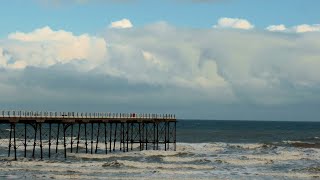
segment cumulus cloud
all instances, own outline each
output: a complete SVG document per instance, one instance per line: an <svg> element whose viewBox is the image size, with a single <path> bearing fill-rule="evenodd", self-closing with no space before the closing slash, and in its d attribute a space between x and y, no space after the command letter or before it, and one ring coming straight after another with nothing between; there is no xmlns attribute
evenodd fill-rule
<svg viewBox="0 0 320 180"><path fill-rule="evenodd" d="M319 32L320 30L320 24L315 24L311 25L305 24L301 24L303 25L299 25L292 28L296 31L295 32L299 33L312 32Z"/></svg>
<svg viewBox="0 0 320 180"><path fill-rule="evenodd" d="M92 65L96 64L100 61L104 60L107 54L106 41L102 38L97 37L84 34L78 36L73 34L73 33L62 30L55 31L48 27L42 27L44 28L37 29L32 32L27 33L21 32L17 32L9 34L8 39L8 44L6 44L6 51L11 60L1 64L3 67L24 68L29 65L39 67L47 67L59 63L67 63L76 60L89 60L93 62ZM85 67L89 69L93 67Z"/></svg>
<svg viewBox="0 0 320 180"><path fill-rule="evenodd" d="M286 26L282 24L280 25L272 25L267 27L266 29L269 31L287 32L298 33L316 32L320 32L320 24L315 24L311 25L305 24L295 26L288 28L284 27Z"/></svg>
<svg viewBox="0 0 320 180"><path fill-rule="evenodd" d="M230 104L242 107L252 105L269 107L302 104L317 104L320 99L319 91L320 87L319 59L320 33L304 33L300 34L292 33L269 33L265 31L242 31L226 29L189 29L175 27L164 22L160 22L141 27L134 28L129 31L120 31L108 28L102 38L86 34L78 35L62 30L53 30L48 27L41 28L28 33L22 32L11 33L7 39L0 40L0 97L3 103L36 103L53 102L57 104L91 104L93 108L100 104L104 107L131 108L141 111L148 108L173 110L182 114L189 112L195 116L201 115L203 109L208 109L207 113L213 109ZM226 109L219 117L226 118L238 110ZM255 115L254 108L248 108L247 113ZM272 114L267 111L265 115ZM294 113L302 112L298 110Z"/></svg>
<svg viewBox="0 0 320 180"><path fill-rule="evenodd" d="M279 25L271 25L266 28L266 30L271 31L284 31L288 29L284 26L286 25L281 24Z"/></svg>
<svg viewBox="0 0 320 180"><path fill-rule="evenodd" d="M228 18L224 17L219 19L217 25L212 26L215 28L227 28L244 29L246 30L254 28L254 24L253 26L249 21L245 19L233 18Z"/></svg>
<svg viewBox="0 0 320 180"><path fill-rule="evenodd" d="M111 28L120 29L132 28L133 26L130 20L126 19L121 19L123 20L116 21L111 23L109 27Z"/></svg>

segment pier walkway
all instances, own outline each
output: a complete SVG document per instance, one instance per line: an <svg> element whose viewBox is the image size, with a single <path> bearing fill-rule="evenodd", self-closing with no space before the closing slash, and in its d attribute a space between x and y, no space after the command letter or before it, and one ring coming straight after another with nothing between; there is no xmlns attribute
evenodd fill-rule
<svg viewBox="0 0 320 180"><path fill-rule="evenodd" d="M104 112L94 113L72 112L13 111L6 111L2 110L0 116L0 151L8 151L8 157L13 156L15 160L19 157L46 158L51 158L54 153L57 155L63 154L66 159L69 153L102 153L106 154L116 151L121 151L126 152L130 150L176 150L176 117L172 114L154 114L132 113L116 113Z"/></svg>

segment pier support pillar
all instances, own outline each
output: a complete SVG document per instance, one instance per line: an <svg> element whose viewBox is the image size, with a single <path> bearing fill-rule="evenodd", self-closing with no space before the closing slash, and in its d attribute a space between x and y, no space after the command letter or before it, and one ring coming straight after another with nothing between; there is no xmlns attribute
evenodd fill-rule
<svg viewBox="0 0 320 180"><path fill-rule="evenodd" d="M165 152L167 149L167 129L166 131L167 127L167 122L164 122L164 140L165 148Z"/></svg>
<svg viewBox="0 0 320 180"><path fill-rule="evenodd" d="M78 129L77 142L76 153L78 153L80 140L81 127L81 123L78 124Z"/></svg>
<svg viewBox="0 0 320 180"><path fill-rule="evenodd" d="M48 155L50 160L51 154L51 133L52 129L51 131L52 127L52 123L49 123L49 144Z"/></svg>
<svg viewBox="0 0 320 180"><path fill-rule="evenodd" d="M176 151L176 122L174 122L174 151Z"/></svg>
<svg viewBox="0 0 320 180"><path fill-rule="evenodd" d="M167 122L168 125L167 128L168 133L167 131L168 138L167 141L168 139L168 143L167 147L169 151L170 146L169 148L170 142L170 122Z"/></svg>
<svg viewBox="0 0 320 180"><path fill-rule="evenodd" d="M70 150L71 154L73 151L73 124L71 124L71 129L70 142L71 149Z"/></svg>
<svg viewBox="0 0 320 180"><path fill-rule="evenodd" d="M93 154L93 123L91 123L91 154Z"/></svg>
<svg viewBox="0 0 320 180"><path fill-rule="evenodd" d="M60 123L56 124L58 125L57 131L56 144L56 153L58 153L59 137L60 125Z"/></svg>
<svg viewBox="0 0 320 180"><path fill-rule="evenodd" d="M111 152L112 138L112 123L110 123L110 127L109 131L110 129L109 136L110 136L109 139L109 152Z"/></svg>
<svg viewBox="0 0 320 180"><path fill-rule="evenodd" d="M42 160L43 158L43 151L42 136L42 123L39 123L39 132L40 146L40 156Z"/></svg>
<svg viewBox="0 0 320 180"><path fill-rule="evenodd" d="M108 124L104 123L104 127L105 127L104 131L105 139L105 153L107 154L108 149L107 142L107 125Z"/></svg>
<svg viewBox="0 0 320 180"><path fill-rule="evenodd" d="M11 145L12 147L11 143L12 133L12 124L10 124L10 132L9 139L8 152L8 157L10 157L11 149Z"/></svg>
<svg viewBox="0 0 320 180"><path fill-rule="evenodd" d="M28 124L24 123L24 138L25 136L24 143L24 157L26 157L27 147L27 125Z"/></svg>
<svg viewBox="0 0 320 180"><path fill-rule="evenodd" d="M35 158L35 149L36 145L37 133L37 128L38 124L36 123L34 127L34 133L35 131L34 136L34 140L33 149L32 158Z"/></svg>
<svg viewBox="0 0 320 180"><path fill-rule="evenodd" d="M64 149L64 156L66 160L67 156L67 150L66 147L67 149L66 140L66 133L67 127L64 123L63 126L63 135Z"/></svg>
<svg viewBox="0 0 320 180"><path fill-rule="evenodd" d="M96 144L95 153L97 153L98 147L99 138L100 128L100 123L98 123L98 128L96 140Z"/></svg>
<svg viewBox="0 0 320 180"><path fill-rule="evenodd" d="M117 135L117 127L118 123L115 123L115 127L114 138L113 147L113 151L115 151L115 147ZM120 139L121 139L121 138L120 137Z"/></svg>
<svg viewBox="0 0 320 180"><path fill-rule="evenodd" d="M156 124L157 123L153 122L153 150L156 150Z"/></svg>
<svg viewBox="0 0 320 180"><path fill-rule="evenodd" d="M141 126L141 122L139 122L139 139L140 147L140 151L142 151L142 137Z"/></svg>
<svg viewBox="0 0 320 180"><path fill-rule="evenodd" d="M126 129L126 150L128 153L129 147L129 124L130 123L126 122L126 126L127 124Z"/></svg>
<svg viewBox="0 0 320 180"><path fill-rule="evenodd" d="M157 143L156 147L157 145L156 149L159 150L159 124L157 121L156 128L156 145Z"/></svg>
<svg viewBox="0 0 320 180"><path fill-rule="evenodd" d="M16 140L16 125L17 124L13 123L13 127L14 133L13 134L14 138L13 136L14 140L14 159L17 160L17 154L16 149L17 151Z"/></svg>

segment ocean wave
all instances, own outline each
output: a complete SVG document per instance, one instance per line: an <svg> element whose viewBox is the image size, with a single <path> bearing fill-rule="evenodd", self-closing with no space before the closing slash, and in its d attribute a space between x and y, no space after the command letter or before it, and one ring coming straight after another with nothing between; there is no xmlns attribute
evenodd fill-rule
<svg viewBox="0 0 320 180"><path fill-rule="evenodd" d="M177 146L177 151L186 152L200 153L213 152L219 152L225 150L226 144L227 143L178 143Z"/></svg>
<svg viewBox="0 0 320 180"><path fill-rule="evenodd" d="M288 144L290 146L300 148L320 148L320 143L315 142L299 141L283 141L284 144Z"/></svg>
<svg viewBox="0 0 320 180"><path fill-rule="evenodd" d="M271 161L271 160L275 162L282 161L286 161L299 160L307 157L307 155L302 152L296 151L290 151L280 150L275 153L271 154L260 154L252 155L254 154L248 155L244 155L246 158L251 159L259 160L264 161Z"/></svg>
<svg viewBox="0 0 320 180"><path fill-rule="evenodd" d="M140 152L140 154L141 154L147 157L160 157L177 156L190 156L195 155L190 151L180 151L179 149L176 151L166 151L150 150L145 150Z"/></svg>
<svg viewBox="0 0 320 180"><path fill-rule="evenodd" d="M162 160L166 162L176 162L191 163L206 163L211 162L210 158L206 157L182 157L184 158L180 157L163 157Z"/></svg>
<svg viewBox="0 0 320 180"><path fill-rule="evenodd" d="M318 167L310 167L303 169L310 172L316 172L320 173L320 166L316 166Z"/></svg>
<svg viewBox="0 0 320 180"><path fill-rule="evenodd" d="M16 161L13 161L13 157L1 157L0 170L1 174L9 175L14 173L21 176L32 173L37 174L37 178L61 178L63 179L71 177L78 179L102 179L107 177L109 179L120 177L125 178L130 177L140 179L146 178L165 179L184 179L186 178L195 179L199 177L226 177L222 179L233 179L233 177L251 177L258 180L260 177L277 178L295 178L293 177L309 178L319 174L317 163L320 162L320 149L314 148L298 148L291 146L277 146L269 145L267 146L263 143L218 143L177 143L177 151L150 150L138 151L140 150L130 151L125 153L118 150L107 154L96 154L74 153L67 153L67 161L64 158L39 160L31 158L20 158ZM64 157L61 153L58 157ZM301 169L296 172L295 169Z"/></svg>
<svg viewBox="0 0 320 180"><path fill-rule="evenodd" d="M151 163L131 161L123 160L119 160L119 163L121 163L125 166L133 168L152 169L172 169L170 170L177 169L186 169L205 170L210 170L215 169L215 167L210 165L206 165L188 164L183 164L169 163L171 164L163 163Z"/></svg>
<svg viewBox="0 0 320 180"><path fill-rule="evenodd" d="M102 164L102 167L114 167L118 168L124 166L124 163L119 162L116 160L114 161L113 161Z"/></svg>
<svg viewBox="0 0 320 180"><path fill-rule="evenodd" d="M270 164L274 163L274 161L269 159L270 160L264 159L243 159L227 158L229 159L220 160L220 159L216 161L219 161L221 163L225 163L233 165L242 166L250 166L263 165Z"/></svg>
<svg viewBox="0 0 320 180"><path fill-rule="evenodd" d="M258 172L257 174L260 178L258 179L262 179L262 177L272 177L272 179L280 179L278 178L285 179L291 178L294 179L308 179L313 178L311 179L316 179L320 178L320 175L317 173L307 173L289 172Z"/></svg>
<svg viewBox="0 0 320 180"><path fill-rule="evenodd" d="M235 148L247 150L265 149L272 148L276 148L277 146L273 144L259 143L232 143L228 144L228 147L231 148Z"/></svg>

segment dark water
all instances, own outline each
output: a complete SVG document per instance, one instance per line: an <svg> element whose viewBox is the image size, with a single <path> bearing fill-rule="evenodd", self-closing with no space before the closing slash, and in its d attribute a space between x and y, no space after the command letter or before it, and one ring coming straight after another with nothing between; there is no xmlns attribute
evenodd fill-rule
<svg viewBox="0 0 320 180"><path fill-rule="evenodd" d="M263 121L230 121L208 120L180 120L177 124L177 138L178 142L200 143L209 142L243 143L272 143L286 141L294 141L319 142L320 132L320 122L291 122Z"/></svg>
<svg viewBox="0 0 320 180"><path fill-rule="evenodd" d="M139 151L137 146L135 150L124 153L118 150L104 155L104 144L100 143L98 154L85 153L84 146L76 153L68 151L67 159L63 159L63 147L59 147L58 153L53 153L51 160L47 158L42 160L31 158L33 140L27 142L29 147L27 158L20 158L16 161L7 157L8 139L3 139L1 144L1 137L8 137L8 125L0 126L0 163L0 179L86 179L268 179L281 179L285 180L292 179L320 179L320 122L297 122L219 121L181 120L177 123L177 151L149 150ZM39 147L37 142L36 157L39 157ZM23 142L18 142L19 149L23 148ZM47 144L44 148L46 153L48 148ZM63 143L61 137L58 142ZM83 137L80 144L84 144ZM18 138L22 135L17 133ZM19 157L24 156L20 153Z"/></svg>

